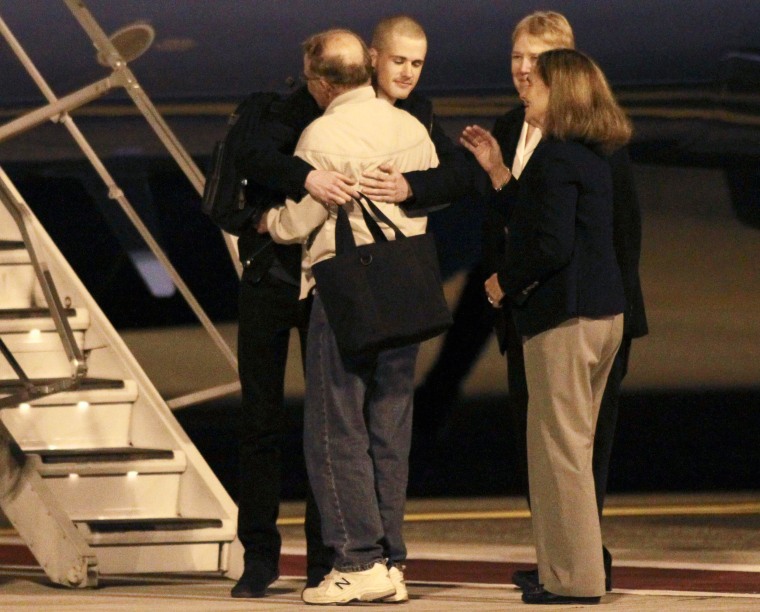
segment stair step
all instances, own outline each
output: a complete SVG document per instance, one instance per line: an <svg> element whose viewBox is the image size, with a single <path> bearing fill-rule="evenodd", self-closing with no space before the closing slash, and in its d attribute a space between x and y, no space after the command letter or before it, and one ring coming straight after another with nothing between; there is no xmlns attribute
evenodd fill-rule
<svg viewBox="0 0 760 612"><path fill-rule="evenodd" d="M187 459L184 451L149 448L112 448L85 449L77 448L34 448L30 449L22 447L22 451L33 459L36 468L42 477L55 479L62 476L75 477L86 480L90 477L113 477L118 486L122 485L124 477L135 478L151 475L162 475L175 476L183 473L187 467Z"/></svg>
<svg viewBox="0 0 760 612"><path fill-rule="evenodd" d="M125 574L162 573L217 572L223 569L219 561L225 558L227 540L220 537L216 542L194 542L190 543L160 542L156 544L124 544L120 542L112 544L103 544L96 542L89 542L95 549L98 560L98 570L101 575Z"/></svg>
<svg viewBox="0 0 760 612"><path fill-rule="evenodd" d="M169 545L219 543L230 542L236 535L236 522L229 519L223 519L208 515L197 517L163 516L154 516L98 518L74 518L73 522L90 546L146 546L160 544Z"/></svg>
<svg viewBox="0 0 760 612"><path fill-rule="evenodd" d="M146 471L149 467L146 463L98 464L61 464L46 466L37 460L33 467L58 470L52 475L40 472L46 485L62 509L68 514L72 521L83 521L101 519L122 519L127 518L140 519L154 517L174 517L180 512L178 503L181 481L187 472L176 469L179 461L173 463L153 461L158 469L163 464L173 468L153 473ZM104 470L114 468L111 473L88 472L91 468Z"/></svg>
<svg viewBox="0 0 760 612"><path fill-rule="evenodd" d="M42 331L34 334L6 334L3 339L6 345L28 377L32 379L37 378L66 378L72 374L72 366L67 356L60 338L55 331ZM0 379L16 380L16 374L3 358L0 362ZM84 344L84 331L73 331L73 340L80 349Z"/></svg>
<svg viewBox="0 0 760 612"><path fill-rule="evenodd" d="M184 531L212 528L217 529L223 527L223 520L216 518L196 518L177 517L173 518L139 518L111 519L74 521L78 524L86 524L89 531L94 534L137 532Z"/></svg>
<svg viewBox="0 0 760 612"><path fill-rule="evenodd" d="M37 398L19 405L25 409L29 405L42 408L53 407L75 406L81 402L85 402L92 406L108 404L133 404L137 399L138 395L137 382L133 380L124 380L101 378L85 378L80 381L78 385L68 390ZM23 391L24 387L23 383L17 379L0 380L0 396L9 395ZM54 378L33 378L31 382L37 385L49 385L61 380ZM15 409L5 408L6 412ZM109 444L102 444L102 446L112 446Z"/></svg>
<svg viewBox="0 0 760 612"><path fill-rule="evenodd" d="M76 388L31 401L32 406L55 406L75 404L81 401L85 401L94 406L102 404L119 403L132 403L138 398L138 389L136 381L101 378L84 378ZM7 381L0 381L0 393L2 393L2 383Z"/></svg>
<svg viewBox="0 0 760 612"><path fill-rule="evenodd" d="M0 309L0 319L31 318L50 318L50 312L49 308L43 307L30 307L28 308L6 308ZM63 309L67 317L73 317L76 313L76 309L72 308Z"/></svg>
<svg viewBox="0 0 760 612"><path fill-rule="evenodd" d="M0 251L15 250L21 249L25 249L25 245L23 241L7 240L0 240Z"/></svg>
<svg viewBox="0 0 760 612"><path fill-rule="evenodd" d="M131 401L91 404L79 395L67 404L59 399L59 404L33 405L25 403L3 409L0 417L22 450L57 448L112 448L127 447L132 440L130 431L133 414L133 405ZM65 394L56 394L42 399L51 399Z"/></svg>
<svg viewBox="0 0 760 612"><path fill-rule="evenodd" d="M55 323L47 307L32 307L28 308L0 308L0 333L24 333L32 330L45 331L56 331ZM89 314L86 309L67 308L64 312L72 329L76 331L86 330L90 324Z"/></svg>
<svg viewBox="0 0 760 612"><path fill-rule="evenodd" d="M0 303L5 308L26 308L34 305L38 286L34 269L30 261L29 254L24 250L0 250Z"/></svg>
<svg viewBox="0 0 760 612"><path fill-rule="evenodd" d="M34 406L57 406L76 403L83 401L93 404L105 403L134 402L138 395L136 382L131 380L110 379L93 377L81 379L76 386L54 394L34 399L29 403ZM24 390L24 385L17 377L7 379L0 379L0 396L13 394ZM32 377L31 382L36 386L52 385L62 380L61 378L37 378ZM62 378L69 381L69 376Z"/></svg>
<svg viewBox="0 0 760 612"><path fill-rule="evenodd" d="M174 450L147 448L123 447L121 448L81 449L43 449L28 451L40 456L43 464L78 463L93 463L137 461L167 459L174 459Z"/></svg>
<svg viewBox="0 0 760 612"><path fill-rule="evenodd" d="M125 381L117 379L95 378L83 378L76 387L81 390L108 389L119 389L124 388ZM0 380L0 393L6 389L13 390L21 385L17 380ZM57 378L37 378L31 380L36 384L50 384L58 380Z"/></svg>
<svg viewBox="0 0 760 612"><path fill-rule="evenodd" d="M0 249L0 265L14 265L24 264L29 265L31 261L28 251L25 248L23 242L5 242L10 246Z"/></svg>

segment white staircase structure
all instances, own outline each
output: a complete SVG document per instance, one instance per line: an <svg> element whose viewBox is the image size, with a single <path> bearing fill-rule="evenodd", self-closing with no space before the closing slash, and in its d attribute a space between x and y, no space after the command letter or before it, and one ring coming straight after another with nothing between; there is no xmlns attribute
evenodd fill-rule
<svg viewBox="0 0 760 612"><path fill-rule="evenodd" d="M239 572L235 534L237 507L180 426L167 405L4 172L0 168L0 506L53 582L72 587L95 587L100 574L160 572L219 572L235 577ZM66 113L107 90L101 82L58 101L32 66L31 73L51 103L0 128L0 140L55 116L80 144L113 195L167 269L180 291L187 289ZM198 188L202 192L202 176L162 122L121 57L79 0L64 0L114 70L108 85L135 86L131 95ZM31 64L0 18L3 34L25 64ZM206 327L211 324L190 294L188 301Z"/></svg>

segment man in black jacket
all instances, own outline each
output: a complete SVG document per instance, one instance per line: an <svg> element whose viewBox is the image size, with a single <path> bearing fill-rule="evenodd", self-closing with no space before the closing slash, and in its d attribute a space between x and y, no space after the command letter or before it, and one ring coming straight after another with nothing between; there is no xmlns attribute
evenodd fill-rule
<svg viewBox="0 0 760 612"><path fill-rule="evenodd" d="M281 437L286 426L283 403L284 377L290 331L293 327L299 331L302 356L305 352L310 300L298 300L301 256L301 245L274 245L268 235L257 234L255 227L248 227L240 236L238 245L244 269L240 285L238 351L242 398L239 426L240 444L240 471L238 536L245 549L245 571L232 592L233 597L261 597L279 574L278 565L281 541L276 525L280 499ZM320 105L303 86L281 103L276 103L262 121L249 146L238 158L236 166L256 195L249 199L261 202L262 194L274 204L288 197L299 202L307 191L322 203L343 204L350 200L355 188L347 178L339 173L316 170L292 153L304 128L322 113ZM462 153L444 133L436 121L429 101L413 92L424 61L424 54L411 58L397 55L398 47L381 44L387 53L375 64L377 93L413 115L428 128L443 168L458 167ZM306 512L307 587L317 586L332 566L330 553L322 544L317 510L309 489ZM380 21L377 41L395 41L407 31L423 31L411 18L400 16ZM415 183L415 196L404 203L408 211L432 209L441 204L439 189L425 189L428 179L423 177ZM393 77L391 67L400 61L403 67ZM452 180L450 171L442 176L443 181Z"/></svg>

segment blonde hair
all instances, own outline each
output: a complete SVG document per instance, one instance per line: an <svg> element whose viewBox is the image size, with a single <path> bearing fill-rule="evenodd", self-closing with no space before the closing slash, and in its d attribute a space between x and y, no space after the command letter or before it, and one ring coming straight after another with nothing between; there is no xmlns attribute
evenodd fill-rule
<svg viewBox="0 0 760 612"><path fill-rule="evenodd" d="M302 43L302 49L309 62L309 66L316 76L324 78L328 82L337 86L359 86L368 82L372 73L372 63L369 51L363 40L355 33L346 29L331 29L311 36ZM349 50L348 54L335 49L329 50L329 43L336 41L345 41L355 39L361 50L361 58L353 58Z"/></svg>
<svg viewBox="0 0 760 612"><path fill-rule="evenodd" d="M371 47L379 51L384 48L392 34L396 34L413 38L420 38L426 40L426 35L424 29L415 19L408 15L404 14L383 18L376 26L373 32L371 43Z"/></svg>
<svg viewBox="0 0 760 612"><path fill-rule="evenodd" d="M575 44L573 31L568 21L562 14L551 11L536 11L523 18L516 26L512 35L512 43L514 44L519 36L524 34L540 39L548 45L554 48L575 48Z"/></svg>
<svg viewBox="0 0 760 612"><path fill-rule="evenodd" d="M542 131L547 135L562 140L576 139L597 146L605 153L609 153L629 142L632 132L631 122L618 104L603 73L596 63L583 53L570 49L556 49L539 54L535 71L549 89L549 98L546 119Z"/></svg>

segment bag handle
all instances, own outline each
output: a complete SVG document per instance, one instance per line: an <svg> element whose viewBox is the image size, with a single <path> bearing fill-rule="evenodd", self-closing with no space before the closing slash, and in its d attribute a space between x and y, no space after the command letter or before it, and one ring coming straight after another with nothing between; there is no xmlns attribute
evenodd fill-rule
<svg viewBox="0 0 760 612"><path fill-rule="evenodd" d="M360 192L358 202L362 208L362 212L366 223L374 237L373 225L382 237L380 240L387 239L377 223L373 217L369 215L365 207L362 202L363 199L376 218L383 222L393 230L395 235L395 239L405 238L406 236L376 205L370 198Z"/></svg>
<svg viewBox="0 0 760 612"><path fill-rule="evenodd" d="M386 242L388 239L375 219L367 209L371 210L375 217L390 227L394 232L396 240L407 237L376 205L370 198L360 192L359 197L354 199L360 207L366 224L375 242ZM356 249L357 247L348 215L343 206L339 206L337 215L335 240L336 244L336 255Z"/></svg>

